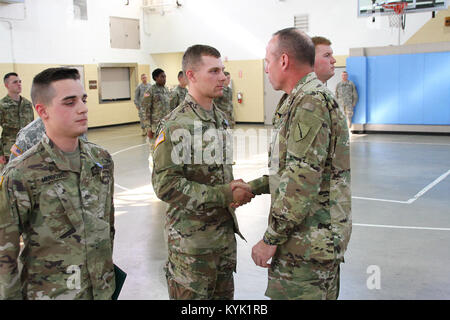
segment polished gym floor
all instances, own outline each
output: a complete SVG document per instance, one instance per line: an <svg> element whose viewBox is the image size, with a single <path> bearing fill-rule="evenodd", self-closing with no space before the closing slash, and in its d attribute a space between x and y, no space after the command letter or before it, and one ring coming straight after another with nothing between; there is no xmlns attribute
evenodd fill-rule
<svg viewBox="0 0 450 320"><path fill-rule="evenodd" d="M450 299L450 137L430 135L374 134L353 134L351 140L352 200L353 232L345 258L345 263L341 265L341 286L339 299ZM149 146L142 135L138 124L125 125L90 129L88 133L89 140L104 147L112 154L115 164L115 186L116 234L114 250L114 262L128 274L119 299L168 300L167 288L163 268L167 254L166 244L164 238L164 217L166 204L156 198L152 188L149 164ZM238 238L238 263L235 278L235 300L247 299L251 300L268 299L264 295L267 282L267 270L255 266L250 255L252 246L261 239L266 227L271 195L256 196L252 202L238 209L237 214L241 230L247 241ZM236 125L235 137L236 163L234 167L234 176L248 181L267 173L267 155L265 141L271 128L263 125Z"/></svg>

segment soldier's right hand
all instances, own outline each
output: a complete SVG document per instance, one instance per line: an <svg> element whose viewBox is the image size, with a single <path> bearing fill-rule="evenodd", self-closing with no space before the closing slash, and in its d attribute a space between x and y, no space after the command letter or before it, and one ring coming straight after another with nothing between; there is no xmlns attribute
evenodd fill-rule
<svg viewBox="0 0 450 320"><path fill-rule="evenodd" d="M233 188L232 184L233 201L230 206L233 208L236 208L240 206L250 202L253 197L254 199L255 195L251 192L251 188L247 184L242 182L243 183Z"/></svg>
<svg viewBox="0 0 450 320"><path fill-rule="evenodd" d="M5 156L0 156L0 164L6 164L6 160Z"/></svg>
<svg viewBox="0 0 450 320"><path fill-rule="evenodd" d="M150 139L153 139L154 135L151 129L149 129L147 134Z"/></svg>

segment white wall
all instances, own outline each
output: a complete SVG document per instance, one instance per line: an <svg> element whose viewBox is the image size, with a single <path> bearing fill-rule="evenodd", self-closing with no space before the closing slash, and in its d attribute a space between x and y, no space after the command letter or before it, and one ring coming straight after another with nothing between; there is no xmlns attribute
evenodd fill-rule
<svg viewBox="0 0 450 320"><path fill-rule="evenodd" d="M184 51L188 46L198 42L216 46L222 54L232 60L256 59L264 57L265 47L272 34L280 29L293 26L294 14L309 14L310 25L309 36L321 35L330 39L333 43L333 48L336 55L347 55L350 48L359 47L397 45L398 41L398 31L389 29L388 16L377 17L375 23L371 23L371 18L357 18L357 0L200 0L184 0L182 8L162 15L144 14L144 26L151 34L149 40L151 53ZM431 18L431 12L409 14L407 17L406 30L401 32L401 45Z"/></svg>
<svg viewBox="0 0 450 320"><path fill-rule="evenodd" d="M129 5L125 5L126 0L88 0L88 21L76 21L73 17L72 0L25 0L25 5L19 4L10 5L0 4L0 63L87 64L113 62L129 62L154 65L149 53L183 52L188 46L197 43L209 44L218 48L224 57L233 60L260 59L264 57L266 43L274 32L282 28L292 26L294 14L308 13L310 18L310 36L321 35L332 39L335 55L348 55L349 48L358 47L396 45L398 36L397 31L388 28L388 17L377 17L375 25L371 23L369 18L357 18L357 0L183 0L183 7L162 15L143 14L141 0L129 0ZM111 49L109 43L109 16L141 19L141 50ZM431 13L408 14L406 30L401 37L402 44L430 19ZM9 30L9 22L13 27Z"/></svg>
<svg viewBox="0 0 450 320"><path fill-rule="evenodd" d="M73 20L73 0L25 0L25 4L0 4L0 63L10 63L14 58L16 63L53 64L90 64L116 62L130 62L142 64L147 64L151 63L148 46L141 27L141 50L111 49L109 37L109 17L114 16L137 19L142 19L141 1L131 0L129 5L125 5L126 1L122 0L87 0L88 21ZM11 38L10 23L12 27L12 40Z"/></svg>

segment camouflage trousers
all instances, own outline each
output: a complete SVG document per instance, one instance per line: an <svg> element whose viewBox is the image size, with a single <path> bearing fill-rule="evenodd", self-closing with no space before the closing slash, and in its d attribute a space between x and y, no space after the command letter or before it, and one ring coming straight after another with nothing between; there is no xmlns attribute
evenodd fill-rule
<svg viewBox="0 0 450 320"><path fill-rule="evenodd" d="M293 258L293 255L287 252L283 254L282 247L272 260L271 267L268 272L268 286L265 295L275 300L337 300L339 293L340 271L340 261L334 261L323 263L302 260L301 258Z"/></svg>
<svg viewBox="0 0 450 320"><path fill-rule="evenodd" d="M145 110L141 107L139 107L138 110L138 114L140 121L140 125L143 130L145 127Z"/></svg>
<svg viewBox="0 0 450 320"><path fill-rule="evenodd" d="M226 249L211 254L199 255L191 255L174 252L169 251L169 256L165 268L169 296L171 300L234 300L234 284L233 273L236 269L236 243L233 245Z"/></svg>
<svg viewBox="0 0 450 320"><path fill-rule="evenodd" d="M347 121L347 124L350 130L351 127L352 120L353 114L353 108L351 107L347 108L344 108Z"/></svg>

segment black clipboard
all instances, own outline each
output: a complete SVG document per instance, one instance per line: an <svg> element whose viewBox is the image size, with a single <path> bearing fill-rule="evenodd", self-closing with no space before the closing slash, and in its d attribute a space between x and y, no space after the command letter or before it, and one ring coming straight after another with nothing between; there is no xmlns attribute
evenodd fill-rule
<svg viewBox="0 0 450 320"><path fill-rule="evenodd" d="M112 296L112 300L117 300L122 288L126 278L127 274L121 269L116 265L114 263L115 282L115 290Z"/></svg>

